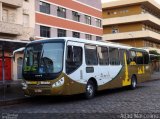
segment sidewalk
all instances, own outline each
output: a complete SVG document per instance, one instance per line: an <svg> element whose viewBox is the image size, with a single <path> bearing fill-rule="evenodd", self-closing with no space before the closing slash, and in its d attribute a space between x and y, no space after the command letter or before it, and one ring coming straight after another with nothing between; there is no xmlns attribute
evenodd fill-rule
<svg viewBox="0 0 160 119"><path fill-rule="evenodd" d="M5 82L5 84L4 86L1 82L0 85L0 106L5 105L19 103L23 102L29 99L25 97L22 89L21 82L19 81L13 82L13 81L11 82Z"/></svg>

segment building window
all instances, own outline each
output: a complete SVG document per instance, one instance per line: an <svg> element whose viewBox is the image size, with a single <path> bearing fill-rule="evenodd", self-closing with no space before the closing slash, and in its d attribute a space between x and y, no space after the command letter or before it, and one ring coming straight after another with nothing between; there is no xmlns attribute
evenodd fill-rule
<svg viewBox="0 0 160 119"><path fill-rule="evenodd" d="M101 20L99 19L95 19L96 25L98 27L102 27Z"/></svg>
<svg viewBox="0 0 160 119"><path fill-rule="evenodd" d="M8 22L8 10L7 9L3 9L2 21L7 22Z"/></svg>
<svg viewBox="0 0 160 119"><path fill-rule="evenodd" d="M110 15L112 13L108 12L107 11L107 15Z"/></svg>
<svg viewBox="0 0 160 119"><path fill-rule="evenodd" d="M102 37L96 36L96 41L98 41L102 40Z"/></svg>
<svg viewBox="0 0 160 119"><path fill-rule="evenodd" d="M91 25L91 17L87 15L85 15L85 23Z"/></svg>
<svg viewBox="0 0 160 119"><path fill-rule="evenodd" d="M40 26L40 36L43 37L50 37L50 27L42 26Z"/></svg>
<svg viewBox="0 0 160 119"><path fill-rule="evenodd" d="M79 23L80 19L80 14L79 16L78 12L72 11L72 18L74 21L78 21Z"/></svg>
<svg viewBox="0 0 160 119"><path fill-rule="evenodd" d="M66 9L61 7L58 7L57 10L57 16L64 18L66 18Z"/></svg>
<svg viewBox="0 0 160 119"><path fill-rule="evenodd" d="M50 14L50 4L44 2L40 2L40 12L41 12L45 13Z"/></svg>
<svg viewBox="0 0 160 119"><path fill-rule="evenodd" d="M57 33L59 34L56 36L61 37L66 37L66 30L60 29L59 28Z"/></svg>
<svg viewBox="0 0 160 119"><path fill-rule="evenodd" d="M119 33L119 29L117 27L113 26L112 29L112 33Z"/></svg>
<svg viewBox="0 0 160 119"><path fill-rule="evenodd" d="M72 32L72 36L78 38L80 38L80 33L78 32Z"/></svg>
<svg viewBox="0 0 160 119"><path fill-rule="evenodd" d="M92 35L86 34L85 37L87 40L92 40Z"/></svg>
<svg viewBox="0 0 160 119"><path fill-rule="evenodd" d="M24 14L23 17L23 26L25 27L29 27L29 15Z"/></svg>

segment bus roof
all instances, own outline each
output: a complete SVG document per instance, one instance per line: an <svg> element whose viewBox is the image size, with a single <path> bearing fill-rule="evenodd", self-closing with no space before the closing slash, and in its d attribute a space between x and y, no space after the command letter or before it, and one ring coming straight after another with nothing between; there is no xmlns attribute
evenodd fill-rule
<svg viewBox="0 0 160 119"><path fill-rule="evenodd" d="M51 42L56 41L66 41L67 42L68 41L79 42L88 44L101 45L103 46L104 45L112 47L116 47L124 49L134 49L147 51L144 49L140 48L136 48L128 45L117 43L115 43L107 41L96 41L83 39L79 38L69 37L54 37L52 38L48 38L40 40L33 41L30 43L28 44L37 43Z"/></svg>

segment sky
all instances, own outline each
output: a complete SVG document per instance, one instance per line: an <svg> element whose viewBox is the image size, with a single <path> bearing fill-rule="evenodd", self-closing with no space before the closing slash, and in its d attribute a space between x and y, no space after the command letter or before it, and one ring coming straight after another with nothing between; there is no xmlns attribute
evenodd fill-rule
<svg viewBox="0 0 160 119"><path fill-rule="evenodd" d="M117 0L100 0L104 3L105 2L115 1ZM160 0L154 0L157 2L160 4Z"/></svg>

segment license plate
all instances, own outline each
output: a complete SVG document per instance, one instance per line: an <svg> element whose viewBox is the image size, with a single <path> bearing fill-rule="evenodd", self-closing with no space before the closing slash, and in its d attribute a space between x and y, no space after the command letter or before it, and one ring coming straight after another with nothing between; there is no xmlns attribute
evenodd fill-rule
<svg viewBox="0 0 160 119"><path fill-rule="evenodd" d="M40 89L35 89L36 94L37 93L41 93L43 91Z"/></svg>

